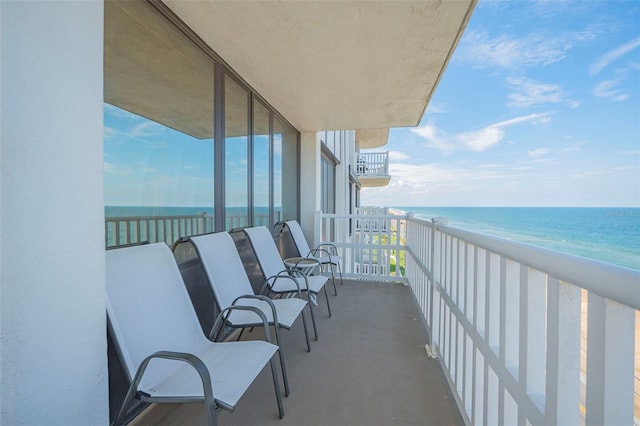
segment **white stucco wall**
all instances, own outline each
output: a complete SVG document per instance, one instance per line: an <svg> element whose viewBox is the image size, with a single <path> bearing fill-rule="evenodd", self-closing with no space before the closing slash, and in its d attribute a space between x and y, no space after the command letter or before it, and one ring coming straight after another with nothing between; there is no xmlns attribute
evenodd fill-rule
<svg viewBox="0 0 640 426"><path fill-rule="evenodd" d="M336 214L349 214L349 192L350 188L349 173L349 165L354 163L353 159L355 150L355 131L351 130L343 131L341 149L341 162L336 167Z"/></svg>
<svg viewBox="0 0 640 426"><path fill-rule="evenodd" d="M108 425L108 390L105 329L104 276L103 149L103 6L101 2L0 1L0 372L0 425Z"/></svg>
<svg viewBox="0 0 640 426"><path fill-rule="evenodd" d="M300 159L300 223L308 242L311 243L314 241L314 213L319 210L321 205L320 199L321 191L320 187L321 183L320 158L321 152L321 142L320 135L315 132L301 132L300 148L301 152Z"/></svg>

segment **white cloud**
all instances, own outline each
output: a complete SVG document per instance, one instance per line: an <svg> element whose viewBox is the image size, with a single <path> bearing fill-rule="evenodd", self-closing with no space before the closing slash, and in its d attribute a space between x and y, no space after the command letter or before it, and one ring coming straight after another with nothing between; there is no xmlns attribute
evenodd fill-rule
<svg viewBox="0 0 640 426"><path fill-rule="evenodd" d="M468 31L460 44L457 53L464 60L472 63L479 68L495 67L512 69L526 67L545 66L559 61L565 58L568 51L580 42L593 39L594 34L588 31L582 32L572 32L550 36L539 34L532 34L522 37L514 37L504 34L492 38L486 31Z"/></svg>
<svg viewBox="0 0 640 426"><path fill-rule="evenodd" d="M449 136L443 131L439 129L431 122L417 128L411 129L412 132L422 137L427 143L427 147L440 150L447 153L462 150L481 152L488 150L502 141L505 135L505 128L509 127L516 124L528 122L539 125L548 123L550 119L549 113L537 113L524 116L517 117L507 120L491 124L481 129L464 132Z"/></svg>
<svg viewBox="0 0 640 426"><path fill-rule="evenodd" d="M624 101L630 98L632 96L622 88L620 87L622 83L622 78L617 77L609 80L605 80L599 83L594 87L593 92L594 96L601 98L608 99L618 102Z"/></svg>
<svg viewBox="0 0 640 426"><path fill-rule="evenodd" d="M636 48L640 47L640 36L611 50L606 53L600 57L591 65L590 70L590 75L596 75L613 62Z"/></svg>
<svg viewBox="0 0 640 426"><path fill-rule="evenodd" d="M161 134L164 129L161 125L155 122L151 121L144 121L131 128L129 135L135 138L143 138L156 135Z"/></svg>
<svg viewBox="0 0 640 426"><path fill-rule="evenodd" d="M403 152L397 151L392 151L394 150L390 151L389 152L389 159L392 161L401 161L409 159L410 157L409 155Z"/></svg>
<svg viewBox="0 0 640 426"><path fill-rule="evenodd" d="M448 108L444 105L436 104L435 103L431 103L426 110L425 114L440 114L448 112Z"/></svg>
<svg viewBox="0 0 640 426"><path fill-rule="evenodd" d="M135 170L130 167L120 165L115 163L105 162L103 167L105 174L111 174L119 176L128 176L133 174Z"/></svg>
<svg viewBox="0 0 640 426"><path fill-rule="evenodd" d="M582 141L575 143L570 146L566 148L561 149L559 152L561 153L576 152L581 150L583 145L586 144L586 141Z"/></svg>
<svg viewBox="0 0 640 426"><path fill-rule="evenodd" d="M527 154L531 157L536 158L547 154L551 151L550 150L549 148L537 148L539 149L530 150Z"/></svg>
<svg viewBox="0 0 640 426"><path fill-rule="evenodd" d="M105 126L103 128L104 139L105 141L109 141L116 137L118 135L119 131L111 127Z"/></svg>
<svg viewBox="0 0 640 426"><path fill-rule="evenodd" d="M441 131L429 120L425 125L410 129L411 132L416 134L426 140L427 146L445 152L452 152L456 150L455 145L451 142L446 140L447 136Z"/></svg>
<svg viewBox="0 0 640 426"><path fill-rule="evenodd" d="M510 100L508 106L523 107L528 107L534 105L546 103L555 103L566 102L574 109L578 104L574 101L570 100L561 86L552 84L537 82L527 78L521 77L519 78L508 78L507 83L512 91L508 96Z"/></svg>

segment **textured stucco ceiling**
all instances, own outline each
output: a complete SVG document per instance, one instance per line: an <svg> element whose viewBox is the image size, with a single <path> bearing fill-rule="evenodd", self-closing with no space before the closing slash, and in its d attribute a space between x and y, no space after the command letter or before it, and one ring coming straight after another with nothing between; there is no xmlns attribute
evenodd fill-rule
<svg viewBox="0 0 640 426"><path fill-rule="evenodd" d="M193 1L165 0L166 4L210 46L231 67L295 126L302 131L353 129L375 129L417 125L460 38L477 0L435 1L301 1L297 2L249 1Z"/></svg>

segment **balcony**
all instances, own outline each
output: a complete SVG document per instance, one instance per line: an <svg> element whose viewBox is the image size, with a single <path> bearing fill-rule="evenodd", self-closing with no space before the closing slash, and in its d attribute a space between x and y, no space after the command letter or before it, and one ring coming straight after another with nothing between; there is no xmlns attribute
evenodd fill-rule
<svg viewBox="0 0 640 426"><path fill-rule="evenodd" d="M249 392L234 414L221 414L219 424L484 424L640 424L640 291L640 272L476 233L450 226L442 219L427 221L407 215L391 215L387 209L362 209L355 215L315 214L315 242L320 243L333 229L334 242L344 259L343 271L348 280L331 299L334 316L319 315L320 341L313 344L312 353L305 353L301 326L283 334L292 393L285 401L286 418L278 420L267 373ZM201 403L154 407L133 424L202 424L206 418Z"/></svg>
<svg viewBox="0 0 640 426"><path fill-rule="evenodd" d="M307 353L301 324L296 323L290 331L281 333L291 391L290 397L283 398L285 415L281 421L278 417L269 368L264 370L233 413L221 412L218 417L218 425L340 425L367 424L462 425L462 420L438 362L426 356L424 346L428 339L423 321L407 286L353 281L345 281L344 286L338 286L338 297L329 292L333 315L330 319L322 302L316 312L318 323L319 341L312 341L311 353ZM154 406L132 423L132 426L149 425L206 425L206 414L202 403L188 404L161 404ZM245 333L245 338L256 339L262 337L261 330Z"/></svg>
<svg viewBox="0 0 640 426"><path fill-rule="evenodd" d="M437 355L461 414L466 424L639 424L640 410L640 271L615 266L475 233L448 225L446 220L425 221L408 215L388 215L375 213L364 215L335 215L316 213L316 243L331 229L336 229L334 242L344 259L344 275L354 278L408 283L419 306L430 337L430 348Z"/></svg>
<svg viewBox="0 0 640 426"><path fill-rule="evenodd" d="M389 185L388 184L391 178L389 174L389 152L372 152L368 153L359 153L357 159L355 167L356 174L362 187L376 187Z"/></svg>

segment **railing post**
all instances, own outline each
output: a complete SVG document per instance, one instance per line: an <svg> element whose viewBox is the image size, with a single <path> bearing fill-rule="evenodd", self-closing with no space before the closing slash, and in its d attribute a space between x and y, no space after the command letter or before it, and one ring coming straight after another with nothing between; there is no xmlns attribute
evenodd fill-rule
<svg viewBox="0 0 640 426"><path fill-rule="evenodd" d="M387 151L385 152L384 161L384 173L385 175L389 175L389 151Z"/></svg>
<svg viewBox="0 0 640 426"><path fill-rule="evenodd" d="M314 232L313 236L314 240L313 243L313 247L317 247L321 240L322 230L322 212L320 211L315 211L314 216Z"/></svg>
<svg viewBox="0 0 640 426"><path fill-rule="evenodd" d="M448 220L442 217L432 218L431 249L430 257L431 269L431 285L429 288L429 317L428 321L431 329L429 335L430 340L429 345L433 351L434 332L435 334L436 326L434 320L434 306L436 290L436 285L439 289L440 281L440 270L439 266L441 262L440 241L441 235L438 231L438 226L447 224Z"/></svg>

